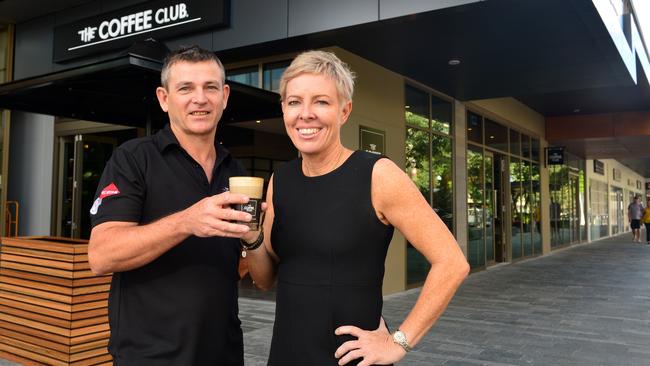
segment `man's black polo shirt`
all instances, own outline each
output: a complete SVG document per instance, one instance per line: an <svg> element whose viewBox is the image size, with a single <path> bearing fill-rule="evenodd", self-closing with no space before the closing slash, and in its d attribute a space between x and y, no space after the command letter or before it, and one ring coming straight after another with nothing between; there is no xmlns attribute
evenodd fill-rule
<svg viewBox="0 0 650 366"><path fill-rule="evenodd" d="M111 333L109 348L116 366L181 365L243 365L243 337L238 316L237 287L238 276L239 244L238 239L212 238L200 238L192 236L152 262L138 269L113 274L109 300L109 318ZM117 148L105 167L91 212L92 226L109 221L122 221L146 224L186 208L204 198L225 191L230 176L245 175L245 169L220 145L216 143L217 157L211 184L207 179L202 167L187 154L168 126L154 135L129 141Z"/></svg>

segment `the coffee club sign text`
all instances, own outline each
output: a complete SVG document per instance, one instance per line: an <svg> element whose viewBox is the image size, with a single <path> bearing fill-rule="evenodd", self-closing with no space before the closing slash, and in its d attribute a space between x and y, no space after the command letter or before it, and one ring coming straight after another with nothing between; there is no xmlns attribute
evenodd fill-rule
<svg viewBox="0 0 650 366"><path fill-rule="evenodd" d="M154 38L160 40L204 29L225 27L229 25L229 0L197 0L173 1L167 0L148 2L61 26L55 28L54 47L54 62L59 62L88 55L127 47L136 41L148 38Z"/></svg>

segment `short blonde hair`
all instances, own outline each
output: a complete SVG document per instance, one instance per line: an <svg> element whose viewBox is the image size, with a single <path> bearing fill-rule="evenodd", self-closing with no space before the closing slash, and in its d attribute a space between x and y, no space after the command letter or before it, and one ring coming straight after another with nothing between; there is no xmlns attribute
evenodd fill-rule
<svg viewBox="0 0 650 366"><path fill-rule="evenodd" d="M329 77L335 82L340 99L344 102L351 101L353 96L355 75L344 62L339 59L334 53L323 51L314 50L301 53L295 58L284 72L280 80L279 91L281 96L281 100L285 100L287 83L291 80L300 75L306 73L322 75Z"/></svg>

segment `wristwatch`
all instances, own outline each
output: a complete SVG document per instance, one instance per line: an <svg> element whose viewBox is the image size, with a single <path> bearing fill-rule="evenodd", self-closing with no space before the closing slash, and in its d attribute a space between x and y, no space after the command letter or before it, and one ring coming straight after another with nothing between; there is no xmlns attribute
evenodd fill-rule
<svg viewBox="0 0 650 366"><path fill-rule="evenodd" d="M409 344L405 335L402 331L398 329L398 330L394 332L392 336L393 338L393 342L399 345L400 346L407 352L411 351L412 349Z"/></svg>

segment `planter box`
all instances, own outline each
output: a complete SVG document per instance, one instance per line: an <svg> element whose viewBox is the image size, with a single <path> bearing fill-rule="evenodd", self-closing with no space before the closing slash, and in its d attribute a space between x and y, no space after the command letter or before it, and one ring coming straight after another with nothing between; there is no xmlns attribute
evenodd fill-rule
<svg viewBox="0 0 650 366"><path fill-rule="evenodd" d="M87 253L87 241L50 237L2 237L0 249L0 357L27 365L79 366L112 365L112 360L106 349L109 335L107 300L110 287L111 275L94 276L89 268Z"/></svg>

